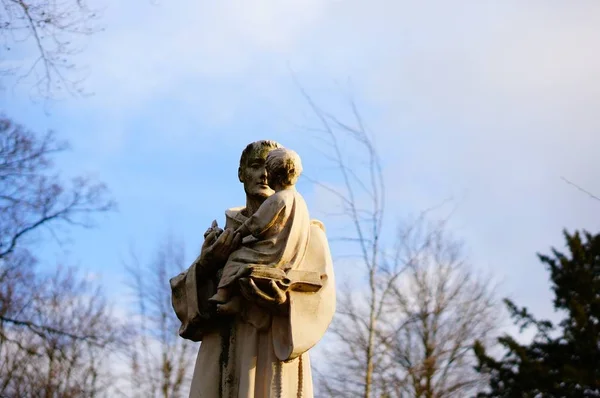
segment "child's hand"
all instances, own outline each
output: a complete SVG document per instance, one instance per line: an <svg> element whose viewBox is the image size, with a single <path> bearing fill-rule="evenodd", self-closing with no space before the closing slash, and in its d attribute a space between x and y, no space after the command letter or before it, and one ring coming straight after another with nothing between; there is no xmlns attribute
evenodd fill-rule
<svg viewBox="0 0 600 398"><path fill-rule="evenodd" d="M224 231L215 229L208 234L202 246L199 262L204 266L221 267L232 252L238 248L241 242L241 238L239 234L235 234L232 229L227 229ZM217 232L221 235L217 237Z"/></svg>
<svg viewBox="0 0 600 398"><path fill-rule="evenodd" d="M223 229L219 227L218 228L218 224L216 220L213 220L210 227L208 228L204 234L204 239L208 238L207 237L211 232L216 231L215 238L218 238L221 234L223 231Z"/></svg>

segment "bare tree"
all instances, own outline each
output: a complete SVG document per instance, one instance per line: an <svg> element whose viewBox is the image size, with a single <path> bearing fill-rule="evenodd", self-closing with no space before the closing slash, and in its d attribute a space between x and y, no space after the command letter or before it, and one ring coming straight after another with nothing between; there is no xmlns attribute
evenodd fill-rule
<svg viewBox="0 0 600 398"><path fill-rule="evenodd" d="M93 226L91 215L114 209L114 203L108 198L105 186L83 178L76 178L70 186L64 183L52 166L53 157L65 149L66 145L57 141L51 132L41 137L2 117L0 123L0 357L0 392L13 396L91 396L102 389L100 363L106 348L117 344L119 335L118 322L112 315L99 289L72 268L56 267L55 271L43 272L36 266L35 243L46 236L41 232L49 232L56 238L61 228L70 225Z"/></svg>
<svg viewBox="0 0 600 398"><path fill-rule="evenodd" d="M462 265L457 247L443 235L443 222L421 234L428 211L424 212L410 228L399 229L397 236L387 240L396 243L392 250L385 249L383 235L385 186L380 159L373 140L354 102L349 101L354 120L351 125L320 109L308 94L299 87L320 123L321 128L311 129L319 140L321 152L342 175L342 187L338 188L313 179L309 179L339 200L341 211L338 215L344 216L352 224L351 233L336 239L355 245L359 250L358 263L367 278L365 283L347 287L338 294L338 310L331 329L334 338L326 350L327 365L317 370L320 392L329 396L342 397L451 396L452 392L465 391L476 384L478 375L469 369L472 363L465 348L481 334L467 335L461 331L485 329L479 323L487 324L489 311L493 303L486 284L478 285L474 282L458 292L454 280L460 273L466 283L472 275ZM400 357L400 353L410 354L410 362ZM479 295L467 296L470 288ZM448 325L455 325L457 329L445 330ZM442 337L455 339L441 343ZM483 310L482 318L478 318L478 310Z"/></svg>
<svg viewBox="0 0 600 398"><path fill-rule="evenodd" d="M3 41L2 46L4 54L4 66L0 68L0 73L16 75L21 79L29 79L42 97L50 97L62 91L66 91L72 94L82 94L81 78L74 75L74 56L81 51L81 45L77 43L78 37L92 34L97 30L92 24L97 14L90 8L85 0L0 0L0 37ZM29 63L22 64L23 54L30 52L36 54ZM10 54L20 58L11 62Z"/></svg>
<svg viewBox="0 0 600 398"><path fill-rule="evenodd" d="M181 339L178 334L179 321L172 310L171 297L171 289L169 283L169 277L183 271L186 267L183 245L168 236L157 250L153 260L143 266L132 249L130 262L126 266L129 276L129 283L135 297L135 309L131 324L132 333L129 347L130 375L128 375L134 397L154 397L173 398L187 396L187 390L191 381L190 377L198 347L189 340Z"/></svg>
<svg viewBox="0 0 600 398"><path fill-rule="evenodd" d="M0 377L0 396L55 397L95 397L107 391L111 377L107 370L105 361L111 351L120 347L122 334L119 320L112 315L100 289L87 281L72 268L57 267L54 272L44 273L36 270L26 255L11 267L4 267L0 284Z"/></svg>
<svg viewBox="0 0 600 398"><path fill-rule="evenodd" d="M403 228L398 235L397 259L406 266L406 273L394 286L390 301L386 304L389 316L378 334L378 342L384 349L384 376L381 387L387 397L406 397L441 398L469 395L478 391L486 381L472 368L476 362L472 350L473 345L479 338L489 342L499 326L498 306L490 280L476 275L462 255L461 245L452 238L446 230L444 223L427 223L425 218L421 218L409 228Z"/></svg>
<svg viewBox="0 0 600 398"><path fill-rule="evenodd" d="M352 367L353 377L346 380L348 383L343 391L336 391L342 396L359 396L370 397L372 392L374 370L377 358L376 345L376 332L382 312L381 304L390 291L382 291L378 283L378 276L381 270L381 235L384 216L384 184L379 156L365 127L355 104L351 102L352 110L356 120L356 126L346 124L319 108L305 91L300 88L305 98L319 120L322 128L310 129L321 139L322 155L334 163L340 172L343 180L343 190L336 189L312 178L306 177L339 199L342 209L341 214L348 217L351 222L354 235L338 237L339 240L356 243L359 248L359 257L366 271L367 285L364 301L367 305L367 310L363 317L354 318L348 310L343 296L340 300L338 314L350 318L354 327L363 332L360 341L346 342L357 365ZM344 153L341 134L357 143L362 151L363 157L353 151L353 162L349 161ZM365 173L358 173L356 164L363 162ZM323 385L328 391L331 386ZM335 324L332 330L336 333ZM346 301L350 303L349 296Z"/></svg>
<svg viewBox="0 0 600 398"><path fill-rule="evenodd" d="M53 157L68 148L67 143L58 141L52 131L40 136L5 118L0 117L0 260L9 255L19 246L24 247L35 238L39 238L39 231L55 233L57 228L67 225L90 227L94 225L91 215L115 209L115 203L108 197L105 185L82 177L73 178L70 184L65 184L59 177L53 167Z"/></svg>

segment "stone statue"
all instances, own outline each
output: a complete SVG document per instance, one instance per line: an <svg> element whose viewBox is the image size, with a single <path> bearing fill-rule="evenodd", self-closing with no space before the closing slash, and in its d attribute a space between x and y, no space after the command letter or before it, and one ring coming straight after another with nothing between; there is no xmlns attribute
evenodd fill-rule
<svg viewBox="0 0 600 398"><path fill-rule="evenodd" d="M200 255L185 272L171 279L173 307L181 323L179 333L184 338L201 342L190 391L190 398L239 398L314 397L308 352L322 337L331 322L335 309L335 286L331 257L323 223L309 219L305 202L295 189L294 184L302 168L299 157L276 142L264 140L249 144L242 153L238 173L246 194L246 206L226 210L225 231L215 221L206 232Z"/></svg>
<svg viewBox="0 0 600 398"><path fill-rule="evenodd" d="M298 267L302 262L306 253L310 232L310 222L308 210L305 201L295 188L295 184L302 171L301 159L295 152L284 148L277 148L268 153L265 166L267 174L268 184L275 192L262 203L256 212L247 219L233 234L239 234L242 239L251 235L255 240L248 241L229 256L220 279L217 292L209 301L217 303L217 312L234 314L240 311L241 299L239 295L231 296L238 280L246 274L251 275L253 270L259 268L265 273L267 269L278 269L282 274L273 274L273 282L281 283L287 272Z"/></svg>

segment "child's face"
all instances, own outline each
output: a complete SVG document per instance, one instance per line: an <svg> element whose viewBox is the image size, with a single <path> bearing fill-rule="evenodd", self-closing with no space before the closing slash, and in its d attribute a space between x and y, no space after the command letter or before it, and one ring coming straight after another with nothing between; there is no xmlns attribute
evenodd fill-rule
<svg viewBox="0 0 600 398"><path fill-rule="evenodd" d="M267 182L270 187L275 190L280 189L287 187L285 180L286 174L284 170L279 169L272 167L267 166L266 171L267 169Z"/></svg>
<svg viewBox="0 0 600 398"><path fill-rule="evenodd" d="M272 169L269 169L267 166L267 182L269 186L273 189L275 189L276 186L280 185L277 178L275 178L276 174L276 170Z"/></svg>

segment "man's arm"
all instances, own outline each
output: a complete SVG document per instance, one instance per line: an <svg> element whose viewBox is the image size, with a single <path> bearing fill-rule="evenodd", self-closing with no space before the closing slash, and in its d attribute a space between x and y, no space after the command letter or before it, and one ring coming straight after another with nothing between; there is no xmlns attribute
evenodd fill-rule
<svg viewBox="0 0 600 398"><path fill-rule="evenodd" d="M181 323L179 331L181 337L195 341L200 341L204 333L213 327L217 321L216 314L209 310L208 299L216 290L217 281L215 281L216 271L223 266L229 255L233 251L239 246L241 238L230 229L227 229L221 233L214 222L212 231L206 237L199 256L187 270L170 280L172 292L172 304L175 312Z"/></svg>

